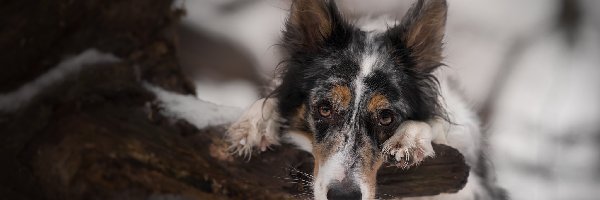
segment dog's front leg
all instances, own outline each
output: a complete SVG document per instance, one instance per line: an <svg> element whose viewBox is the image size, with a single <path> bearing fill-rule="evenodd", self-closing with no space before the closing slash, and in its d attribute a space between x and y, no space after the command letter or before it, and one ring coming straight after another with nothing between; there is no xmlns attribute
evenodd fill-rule
<svg viewBox="0 0 600 200"><path fill-rule="evenodd" d="M247 156L251 155L252 150L256 148L265 151L270 146L279 144L279 136L280 118L277 112L277 100L274 98L264 98L257 101L234 123L230 126L227 132L227 138L231 145L230 149L239 155Z"/></svg>
<svg viewBox="0 0 600 200"><path fill-rule="evenodd" d="M392 137L389 138L383 145L382 154L392 163L401 168L407 168L419 164L427 157L433 157L435 153L431 144L434 134L431 126L427 123L419 121L406 121L401 124Z"/></svg>

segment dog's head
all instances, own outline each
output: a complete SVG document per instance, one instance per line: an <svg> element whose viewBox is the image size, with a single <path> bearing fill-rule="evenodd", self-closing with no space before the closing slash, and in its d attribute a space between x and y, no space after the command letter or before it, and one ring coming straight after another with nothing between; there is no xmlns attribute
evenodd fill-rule
<svg viewBox="0 0 600 200"><path fill-rule="evenodd" d="M304 149L311 152L315 158L314 175L314 194L316 199L337 198L350 199L354 198L371 199L376 197L376 173L387 159L381 154L382 144L395 133L401 123L406 120L426 120L440 114L441 108L438 99L438 88L436 79L431 75L432 71L441 65L441 54L447 8L445 0L420 0L413 5L401 22L381 31L365 31L344 20L333 1L307 0L295 0L292 6L283 37L283 47L288 56L282 83L276 91L280 113L287 122L286 131L290 132L292 139Z"/></svg>

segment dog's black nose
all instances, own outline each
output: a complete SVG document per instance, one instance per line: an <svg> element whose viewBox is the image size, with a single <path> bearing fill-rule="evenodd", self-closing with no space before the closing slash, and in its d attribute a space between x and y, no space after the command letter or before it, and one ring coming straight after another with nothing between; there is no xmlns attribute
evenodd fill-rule
<svg viewBox="0 0 600 200"><path fill-rule="evenodd" d="M361 199L362 195L359 186L355 183L346 179L345 179L341 182L335 182L329 185L327 195L327 199L330 200L357 200Z"/></svg>

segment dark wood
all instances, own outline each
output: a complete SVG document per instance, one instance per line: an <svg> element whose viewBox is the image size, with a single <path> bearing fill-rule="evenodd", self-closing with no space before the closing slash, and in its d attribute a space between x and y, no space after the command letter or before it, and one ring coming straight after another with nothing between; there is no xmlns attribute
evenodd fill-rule
<svg viewBox="0 0 600 200"><path fill-rule="evenodd" d="M47 89L26 106L13 113L0 113L0 196L7 199L138 199L161 198L202 199L285 199L310 197L310 172L312 168L312 157L286 144L248 159L229 156L223 137L224 127L215 127L199 130L185 122L163 117L159 114L160 108L153 95L142 87L142 81L149 82L171 91L192 95L193 87L184 79L176 58L173 29L177 22L177 13L159 5L171 5L169 0L130 0L104 6L106 0L88 0L83 8L70 6L75 1L55 0L45 2L39 6L48 6L49 13L61 12L60 17L49 17L48 27L64 17L93 16L67 20L64 30L46 36L61 48L51 49L43 42L44 48L32 49L14 59L2 57L2 63L22 63L25 55L34 55L27 63L48 63L43 66L54 66L61 56L98 45L106 52L113 52L124 60L116 64L90 67ZM390 167L382 168L378 177L380 194L383 198L427 195L456 191L464 186L468 173L463 157L454 149L441 145L433 145L437 155L436 159L427 159L421 166L406 170ZM30 68L34 71L5 70L9 65L2 65L3 76L21 77L0 90L9 90L45 72L49 67ZM10 1L2 9L7 17L37 16L41 13L20 13L10 9L26 6L29 1ZM102 22L102 31L94 32L93 22ZM31 31L22 29L33 38L44 38ZM0 35L15 34L2 28ZM127 20L117 20L116 16L132 17ZM132 12L141 8L145 8L144 12ZM97 6L105 9L86 9ZM43 19L35 23L47 23ZM37 34L45 34L41 29Z"/></svg>
<svg viewBox="0 0 600 200"><path fill-rule="evenodd" d="M432 144L436 153L436 158L427 158L421 165L405 170L400 169L396 167L386 167L380 170L378 174L378 188L383 197L390 196L415 196L434 195L442 193L454 193L460 190L466 183L469 173L469 167L465 164L463 156L455 149L445 145Z"/></svg>

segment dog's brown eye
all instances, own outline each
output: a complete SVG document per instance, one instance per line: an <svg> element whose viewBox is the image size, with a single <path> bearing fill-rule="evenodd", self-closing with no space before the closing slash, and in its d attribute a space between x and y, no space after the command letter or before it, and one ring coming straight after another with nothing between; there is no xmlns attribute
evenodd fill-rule
<svg viewBox="0 0 600 200"><path fill-rule="evenodd" d="M318 109L319 109L319 112L322 117L328 117L330 116L332 111L331 112L331 107L329 103L324 103L320 105Z"/></svg>
<svg viewBox="0 0 600 200"><path fill-rule="evenodd" d="M379 111L377 119L378 119L380 125L385 126L390 125L394 120L394 115L392 111L388 109L384 109L384 110Z"/></svg>

